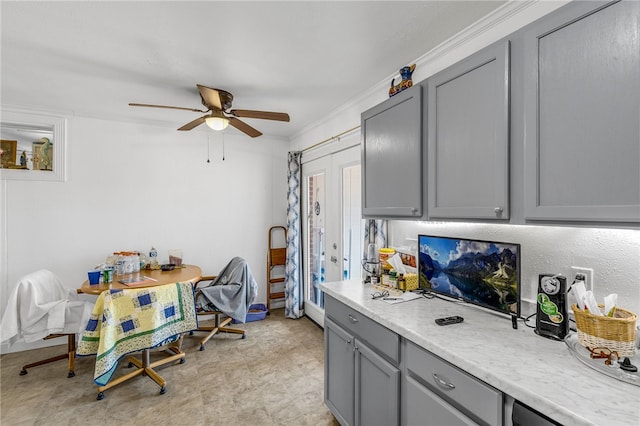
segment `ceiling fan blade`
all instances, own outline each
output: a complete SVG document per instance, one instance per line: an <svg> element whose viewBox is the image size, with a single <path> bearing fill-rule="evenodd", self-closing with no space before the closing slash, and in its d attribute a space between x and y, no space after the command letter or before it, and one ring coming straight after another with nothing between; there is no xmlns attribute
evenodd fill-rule
<svg viewBox="0 0 640 426"><path fill-rule="evenodd" d="M229 121L232 126L253 138L263 135L261 132L238 119L233 117L228 117Z"/></svg>
<svg viewBox="0 0 640 426"><path fill-rule="evenodd" d="M184 125L177 130L183 131L190 130L196 127L205 122L206 115L202 117L198 118Z"/></svg>
<svg viewBox="0 0 640 426"><path fill-rule="evenodd" d="M250 110L231 110L229 113L237 117L252 118L272 120L288 122L290 121L289 115L285 113Z"/></svg>
<svg viewBox="0 0 640 426"><path fill-rule="evenodd" d="M204 104L209 107L221 110L223 109L222 102L220 94L218 90L198 84L196 84L202 98Z"/></svg>
<svg viewBox="0 0 640 426"><path fill-rule="evenodd" d="M202 110L193 108L182 107L170 106L161 105L149 104L133 103L129 103L129 106L140 107L146 107L159 108L172 109L185 110L189 111L206 113L207 111Z"/></svg>

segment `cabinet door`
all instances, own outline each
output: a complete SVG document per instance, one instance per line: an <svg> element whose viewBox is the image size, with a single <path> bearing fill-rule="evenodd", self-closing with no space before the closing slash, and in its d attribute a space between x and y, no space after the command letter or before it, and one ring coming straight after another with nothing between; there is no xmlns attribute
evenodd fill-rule
<svg viewBox="0 0 640 426"><path fill-rule="evenodd" d="M361 342L356 339L356 424L366 426L391 426L399 424L399 392L400 370L382 358Z"/></svg>
<svg viewBox="0 0 640 426"><path fill-rule="evenodd" d="M428 218L464 218L509 219L509 41L493 45L450 67L428 79L428 210Z"/></svg>
<svg viewBox="0 0 640 426"><path fill-rule="evenodd" d="M576 2L537 22L525 31L525 106L525 215L526 219L627 222L640 222L640 36L640 2L623 1L618 3Z"/></svg>
<svg viewBox="0 0 640 426"><path fill-rule="evenodd" d="M325 379L324 392L325 403L334 415L343 426L354 424L354 369L355 363L354 338L331 320L325 317L324 326L325 348Z"/></svg>
<svg viewBox="0 0 640 426"><path fill-rule="evenodd" d="M476 423L431 391L409 376L406 379L406 413L402 424L406 426L429 425L466 426L476 425Z"/></svg>
<svg viewBox="0 0 640 426"><path fill-rule="evenodd" d="M362 213L364 217L375 218L420 218L423 213L422 184L422 143L421 115L422 104L420 84L404 91L362 114L361 132L362 138Z"/></svg>

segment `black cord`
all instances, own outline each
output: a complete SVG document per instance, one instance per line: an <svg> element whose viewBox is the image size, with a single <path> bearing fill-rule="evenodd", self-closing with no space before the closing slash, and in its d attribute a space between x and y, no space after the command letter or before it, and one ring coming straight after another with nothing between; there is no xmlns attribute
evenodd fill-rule
<svg viewBox="0 0 640 426"><path fill-rule="evenodd" d="M435 293L425 289L418 289L420 290L416 290L413 292L421 294L424 298L428 299L432 299L436 298L445 301L453 303L466 303L462 300L454 299L443 297Z"/></svg>
<svg viewBox="0 0 640 426"><path fill-rule="evenodd" d="M519 317L524 320L523 321L524 325L530 328L537 328L534 326L532 326L528 324L529 319L537 315L535 314L537 313L533 313L525 318Z"/></svg>

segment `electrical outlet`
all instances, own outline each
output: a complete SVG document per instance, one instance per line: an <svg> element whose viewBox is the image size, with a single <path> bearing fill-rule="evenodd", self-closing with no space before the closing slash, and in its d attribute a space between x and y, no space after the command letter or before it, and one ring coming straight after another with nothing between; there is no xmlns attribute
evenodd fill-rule
<svg viewBox="0 0 640 426"><path fill-rule="evenodd" d="M594 273L593 269L589 268L580 267L572 266L571 269L571 280L569 284L570 285L575 281L577 276L581 273L584 277L584 281L586 290L593 290L593 279Z"/></svg>

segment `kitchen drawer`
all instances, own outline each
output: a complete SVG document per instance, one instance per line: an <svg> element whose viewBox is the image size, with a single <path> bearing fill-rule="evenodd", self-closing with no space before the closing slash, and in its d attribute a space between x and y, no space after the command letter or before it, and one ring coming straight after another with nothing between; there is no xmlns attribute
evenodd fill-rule
<svg viewBox="0 0 640 426"><path fill-rule="evenodd" d="M399 353L400 339L398 335L362 314L338 301L328 296L325 301L325 315L350 332L360 339L366 342L378 352L396 365L399 363Z"/></svg>
<svg viewBox="0 0 640 426"><path fill-rule="evenodd" d="M502 393L451 365L434 355L412 343L407 341L406 348L406 365L408 374L422 382L435 393L463 412L482 424L491 425L502 425L502 416L503 404Z"/></svg>

